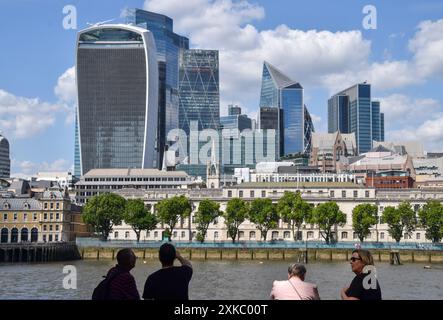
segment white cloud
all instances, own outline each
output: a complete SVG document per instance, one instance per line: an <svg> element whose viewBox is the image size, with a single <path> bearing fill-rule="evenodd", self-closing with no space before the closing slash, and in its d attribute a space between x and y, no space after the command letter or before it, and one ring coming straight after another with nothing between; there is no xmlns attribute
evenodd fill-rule
<svg viewBox="0 0 443 320"><path fill-rule="evenodd" d="M18 96L4 90L0 89L0 126L6 135L11 138L23 139L30 138L43 132L55 123L57 114L66 114L65 124L70 124L74 121L75 111L76 92L75 81L75 69L73 67L68 69L60 76L54 89L54 93L59 100L55 103L42 101L38 98L30 98Z"/></svg>
<svg viewBox="0 0 443 320"><path fill-rule="evenodd" d="M12 168L12 172L17 172L10 175L16 177L28 177L36 175L38 172L59 171L72 171L73 167L71 162L65 159L57 159L51 163L45 162L40 163L36 163L27 160L23 161L18 161L13 158L11 164Z"/></svg>
<svg viewBox="0 0 443 320"><path fill-rule="evenodd" d="M222 99L235 101L239 100L244 103L257 102L260 92L260 84L263 60L268 61L305 86L319 86L327 88L331 94L359 82L367 81L372 84L375 90L382 90L400 88L410 85L422 83L431 72L443 71L443 26L443 20L432 22L428 21L421 24L414 38L410 43L410 48L414 56L411 60L392 60L389 54L385 60L370 62L371 42L363 37L359 30L336 32L312 30L305 31L293 29L283 25L267 30L259 30L250 23L264 18L265 12L263 7L246 1L220 0L192 0L188 1L174 0L169 1L155 0L146 0L143 8L167 15L174 19L174 31L188 36L194 47L220 50L220 88ZM404 37L404 33L390 35L390 37Z"/></svg>
<svg viewBox="0 0 443 320"><path fill-rule="evenodd" d="M415 99L402 94L394 94L378 99L381 104L381 112L384 112L385 116L385 124L399 124L412 126L413 125L419 125L431 117L437 117L442 114L441 106L438 100L428 98L426 99Z"/></svg>
<svg viewBox="0 0 443 320"><path fill-rule="evenodd" d="M29 138L42 132L55 123L55 113L60 111L64 108L57 104L52 104L40 101L38 98L29 98L19 97L0 89L0 126L7 135L20 139Z"/></svg>
<svg viewBox="0 0 443 320"><path fill-rule="evenodd" d="M433 22L428 20L419 24L418 30L413 39L410 40L409 44L409 48L414 54L414 62L417 68L418 76L425 77L436 75L443 78L443 19Z"/></svg>

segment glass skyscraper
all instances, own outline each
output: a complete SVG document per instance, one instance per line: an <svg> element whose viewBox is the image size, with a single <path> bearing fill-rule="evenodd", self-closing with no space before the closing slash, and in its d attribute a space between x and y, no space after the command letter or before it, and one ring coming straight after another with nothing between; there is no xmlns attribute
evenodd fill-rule
<svg viewBox="0 0 443 320"><path fill-rule="evenodd" d="M305 142L310 141L310 136L314 129L311 121L305 121L311 118L307 109L304 104L303 91L303 87L297 82L292 80L282 72L267 62L264 62L262 77L262 84L260 102L260 110L259 125L260 129L277 129L277 135L276 141L277 149L277 155L281 157L293 154L310 152L310 144Z"/></svg>
<svg viewBox="0 0 443 320"><path fill-rule="evenodd" d="M80 177L81 175L81 169L80 150L79 142L78 129L78 119L77 117L78 111L76 107L75 120L75 144L74 163L74 176L76 177Z"/></svg>
<svg viewBox="0 0 443 320"><path fill-rule="evenodd" d="M11 164L10 157L10 146L8 141L4 136L0 135L0 178L9 178L10 176L10 168Z"/></svg>
<svg viewBox="0 0 443 320"><path fill-rule="evenodd" d="M221 116L220 119L220 123L221 129L238 129L240 132L246 129L252 129L252 119L251 119L246 115L242 115L241 112L241 108L237 106L234 106L236 107L230 105L228 108L229 111L227 116Z"/></svg>
<svg viewBox="0 0 443 320"><path fill-rule="evenodd" d="M380 102L371 100L371 88L370 84L362 83L364 84L357 84L332 96L328 101L328 132L333 133L339 130L343 133L355 133L358 154L371 150L373 141L384 141L384 115L380 111Z"/></svg>
<svg viewBox="0 0 443 320"><path fill-rule="evenodd" d="M158 167L157 129L158 119L158 69L155 43L151 32L134 26L119 24L113 25L97 25L78 32L76 73L78 96L78 108L77 119L81 170L82 175L95 168L153 168Z"/></svg>
<svg viewBox="0 0 443 320"><path fill-rule="evenodd" d="M166 138L169 131L179 127L179 58L182 50L189 49L189 42L188 38L178 35L173 32L173 20L167 16L139 9L126 9L126 22L151 31L154 37L157 50L157 55L159 75L159 102L158 123L159 137L160 165L162 162L163 152L167 143Z"/></svg>
<svg viewBox="0 0 443 320"><path fill-rule="evenodd" d="M219 129L220 117L219 77L219 58L218 51L214 50L206 50L192 49L182 51L179 66L179 77L180 81L179 90L179 128L185 131L188 136L190 132L190 125L191 121L198 121L198 131L206 129Z"/></svg>

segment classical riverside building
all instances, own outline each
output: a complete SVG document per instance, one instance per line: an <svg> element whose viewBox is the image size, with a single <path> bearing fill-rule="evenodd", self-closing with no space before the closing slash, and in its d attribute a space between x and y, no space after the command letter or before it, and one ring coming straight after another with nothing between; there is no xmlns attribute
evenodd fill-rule
<svg viewBox="0 0 443 320"><path fill-rule="evenodd" d="M195 213L201 200L211 199L220 203L220 209L224 211L229 200L236 197L249 201L260 198L269 198L275 203L282 197L285 191L295 192L300 191L304 199L314 205L330 201L335 201L346 215L346 226L336 228L335 235L338 241L351 241L355 243L359 241L352 228L352 210L356 205L366 203L375 204L379 209L379 216L387 206L396 206L403 201L409 201L416 212L430 199L443 201L443 190L419 190L415 189L403 190L381 190L352 183L322 182L304 183L284 182L276 183L263 182L259 183L246 183L221 189L166 189L158 190L122 189L115 192L127 198L141 198L153 214L155 204L164 199L179 195L184 195L190 199L193 207L193 212L189 219L182 219L177 225L172 237L173 241L189 240L194 238L197 232L195 220ZM208 227L207 242L230 240L223 218L219 217L215 222ZM246 221L240 225L239 241L260 241L261 233L250 221ZM293 235L288 225L280 220L277 228L269 231L267 239L293 241ZM371 241L390 242L394 241L388 233L388 227L384 224L379 224L371 229L371 235L364 241ZM135 240L135 234L129 225L115 226L109 239L120 239ZM318 241L323 239L316 225L304 224L301 229L301 240ZM159 224L156 229L149 232L142 232L140 240L161 240L165 226ZM402 242L431 242L425 239L425 230L417 229L410 238L406 237Z"/></svg>
<svg viewBox="0 0 443 320"><path fill-rule="evenodd" d="M90 236L91 234L86 226L82 221L79 208L72 204L67 194L57 188L46 190L41 196L31 197L16 196L11 194L6 198L4 194L0 199L0 225L1 243L38 242L47 242L74 241L77 236Z"/></svg>
<svg viewBox="0 0 443 320"><path fill-rule="evenodd" d="M197 184L185 172L179 171L168 171L166 172L155 169L93 169L81 177L80 181L75 184L76 200L77 204L82 204L86 203L87 199L92 196L108 192L114 192L120 189L127 188L142 189L146 190L153 189L184 189L193 187Z"/></svg>
<svg viewBox="0 0 443 320"><path fill-rule="evenodd" d="M94 168L155 168L159 165L157 140L158 136L157 128L158 116L158 69L155 43L152 33L145 29L129 25L119 24L95 25L79 32L77 40L77 53L76 74L78 94L78 129L81 170L82 175Z"/></svg>
<svg viewBox="0 0 443 320"><path fill-rule="evenodd" d="M356 156L356 142L354 133L347 134L343 134L338 131L334 133L313 133L312 138L312 147L309 165L318 167L322 173L328 172L332 173L341 171L341 167L340 165L345 159L343 158Z"/></svg>
<svg viewBox="0 0 443 320"><path fill-rule="evenodd" d="M260 129L274 129L277 131L276 144L278 158L291 154L304 153L309 153L310 149L311 135L314 129L311 117L304 103L304 90L300 83L291 79L269 63L265 61L263 67L260 103L259 124Z"/></svg>
<svg viewBox="0 0 443 320"><path fill-rule="evenodd" d="M332 96L328 101L328 132L333 133L337 131L344 133L355 133L357 149L358 154L369 151L372 147L372 140L384 141L384 114L380 112L380 102L371 100L371 85L366 83L357 84Z"/></svg>
<svg viewBox="0 0 443 320"><path fill-rule="evenodd" d="M4 137L5 136L0 135L0 178L9 178L10 176L10 167L11 163L10 158L10 149L8 140Z"/></svg>

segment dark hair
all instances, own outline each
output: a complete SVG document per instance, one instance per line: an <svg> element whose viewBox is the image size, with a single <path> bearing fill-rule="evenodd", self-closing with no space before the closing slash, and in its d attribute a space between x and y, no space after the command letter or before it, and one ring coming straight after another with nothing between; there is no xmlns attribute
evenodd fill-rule
<svg viewBox="0 0 443 320"><path fill-rule="evenodd" d="M135 255L131 249L130 248L126 248L118 251L117 256L117 261L120 266L127 267L131 265L131 260Z"/></svg>
<svg viewBox="0 0 443 320"><path fill-rule="evenodd" d="M299 264L295 263L288 267L288 274L290 274L292 276L296 276L300 278L302 278L304 277L306 273L306 269L304 265L303 264Z"/></svg>
<svg viewBox="0 0 443 320"><path fill-rule="evenodd" d="M362 263L365 265L374 265L373 257L369 251L364 249L357 249L352 252L353 253L357 253L361 259Z"/></svg>
<svg viewBox="0 0 443 320"><path fill-rule="evenodd" d="M176 250L174 246L169 243L165 243L160 247L159 252L159 259L162 264L168 266L173 265L174 260L176 257Z"/></svg>

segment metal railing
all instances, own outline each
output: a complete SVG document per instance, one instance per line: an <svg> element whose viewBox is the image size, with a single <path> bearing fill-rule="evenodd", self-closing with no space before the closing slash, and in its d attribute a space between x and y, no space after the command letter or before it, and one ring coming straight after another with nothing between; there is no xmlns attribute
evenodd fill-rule
<svg viewBox="0 0 443 320"><path fill-rule="evenodd" d="M356 249L356 242L340 242L332 244L328 244L320 241L292 241L270 240L265 242L261 241L237 241L235 244L230 241L208 241L203 243L196 241L173 241L172 243L179 248L201 248L207 249L214 248L218 249L222 248L231 249L282 249L286 248L291 249L303 248L312 249ZM78 247L122 248L126 247L137 248L157 248L166 241L142 241L138 242L131 240L114 240L102 241L96 238L77 238L76 243ZM377 242L364 242L358 245L365 249L394 250L426 250L443 251L443 243L438 243L434 244L428 243L409 243Z"/></svg>

